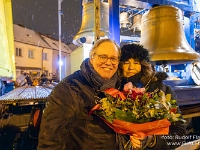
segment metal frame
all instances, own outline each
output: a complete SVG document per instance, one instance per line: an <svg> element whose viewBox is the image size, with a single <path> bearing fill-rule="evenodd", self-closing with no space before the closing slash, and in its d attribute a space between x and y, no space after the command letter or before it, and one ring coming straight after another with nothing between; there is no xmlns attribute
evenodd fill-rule
<svg viewBox="0 0 200 150"><path fill-rule="evenodd" d="M114 40L117 44L120 44L120 29L119 14L119 0L108 0L109 4L109 28L110 38Z"/></svg>
<svg viewBox="0 0 200 150"><path fill-rule="evenodd" d="M183 11L184 11L185 21L185 26L184 30L185 30L186 39L193 49L195 48L194 29L195 19L194 21L195 16L198 16L200 11L200 8L197 7L197 0L136 0L108 0L109 4L109 22L110 28L109 26L110 37L111 39L116 41L119 45L120 43L120 30L119 15L120 5L131 6L141 8L151 9L152 5L172 5L176 7L177 7Z"/></svg>
<svg viewBox="0 0 200 150"><path fill-rule="evenodd" d="M181 9L182 10L192 12L199 12L200 10L200 8L198 8L196 2L198 0L120 0L120 4L122 4L132 6L143 8L149 8L153 5L155 4L160 5L172 5Z"/></svg>

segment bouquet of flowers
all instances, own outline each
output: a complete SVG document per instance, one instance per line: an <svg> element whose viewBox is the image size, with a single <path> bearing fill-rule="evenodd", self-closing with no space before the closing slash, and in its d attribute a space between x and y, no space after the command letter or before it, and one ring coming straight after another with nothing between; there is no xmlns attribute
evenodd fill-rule
<svg viewBox="0 0 200 150"><path fill-rule="evenodd" d="M130 82L124 86L124 90L121 92L114 88L108 89L104 92L106 96L98 101L96 105L92 109L89 114L94 113L104 120L106 124L110 127L116 132L121 134L125 134L136 135L139 137L144 137L150 135L164 135L168 134L170 124L179 121L186 122L179 116L181 116L177 111L177 107L176 100L171 99L171 94L166 94L162 91L155 90L154 92L147 92L145 88L133 88L132 83Z"/></svg>

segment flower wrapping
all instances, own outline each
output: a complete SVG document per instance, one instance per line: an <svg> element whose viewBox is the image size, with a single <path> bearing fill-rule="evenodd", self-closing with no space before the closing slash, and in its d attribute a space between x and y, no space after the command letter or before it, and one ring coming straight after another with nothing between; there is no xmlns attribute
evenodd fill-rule
<svg viewBox="0 0 200 150"><path fill-rule="evenodd" d="M89 115L93 113L97 115L111 128L116 132L122 134L127 134L137 136L142 138L149 135L167 135L169 132L169 126L173 123L178 122L176 121L181 121L186 122L181 117L181 116L177 111L177 107L176 100L172 100L170 94L165 95L163 91L156 90L153 92L147 92L145 88L133 88L132 83L128 82L124 87L124 89L122 92L116 89L112 88L105 90L104 92L106 96L98 101L97 100L97 105L94 106L89 113Z"/></svg>

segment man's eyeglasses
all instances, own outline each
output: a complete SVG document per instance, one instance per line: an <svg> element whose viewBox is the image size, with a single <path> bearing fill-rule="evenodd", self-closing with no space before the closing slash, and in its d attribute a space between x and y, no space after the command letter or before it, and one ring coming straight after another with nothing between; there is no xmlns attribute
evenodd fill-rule
<svg viewBox="0 0 200 150"><path fill-rule="evenodd" d="M102 55L94 54L97 55L100 62L105 63L109 58L112 64L115 64L119 63L119 58L117 57L109 57L106 55Z"/></svg>

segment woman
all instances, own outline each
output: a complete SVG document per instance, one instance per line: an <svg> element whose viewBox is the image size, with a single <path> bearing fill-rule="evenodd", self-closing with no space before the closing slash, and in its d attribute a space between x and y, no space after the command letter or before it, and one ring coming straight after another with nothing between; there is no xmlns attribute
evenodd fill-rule
<svg viewBox="0 0 200 150"><path fill-rule="evenodd" d="M115 150L119 149L116 139L116 135L114 131L106 125L102 119L95 115L88 115L90 111L95 104L99 91L101 91L111 87L116 88L117 80L118 82L117 72L119 61L120 53L120 49L116 43L109 39L101 39L95 43L93 47L90 52L90 58L83 61L83 62L79 70L75 72L71 75L63 79L59 84L55 86L53 90L47 99L46 107L43 114L40 129L38 146L38 150L107 150Z"/></svg>
<svg viewBox="0 0 200 150"><path fill-rule="evenodd" d="M157 89L161 90L167 94L171 94L172 98L173 99L177 99L176 95L170 86L164 84L162 81L168 77L166 73L164 72L155 72L150 62L148 50L144 48L141 45L132 43L133 44L127 44L122 46L121 49L120 69L122 76L122 84L121 89L127 82L132 82L133 86L141 88L143 87L147 88L147 92L152 92ZM162 149L170 150L175 148L181 145L182 144L184 139L180 139L184 136L186 135L185 125L179 122L175 125L171 125L170 128L169 135L167 136L149 136L143 139L139 139L134 136L131 136L130 139L134 148L147 149L164 150ZM180 138L176 138L176 137L180 137Z"/></svg>

